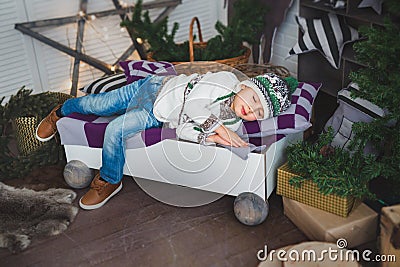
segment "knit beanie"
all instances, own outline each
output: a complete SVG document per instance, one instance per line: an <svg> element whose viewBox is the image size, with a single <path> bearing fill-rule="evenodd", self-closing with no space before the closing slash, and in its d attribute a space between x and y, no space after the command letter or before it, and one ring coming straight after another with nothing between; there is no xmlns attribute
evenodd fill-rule
<svg viewBox="0 0 400 267"><path fill-rule="evenodd" d="M259 98L262 104L264 111L264 116L260 119L265 119L270 118L274 116L278 116L282 112L286 110L291 104L291 95L297 87L298 83L296 79L292 77L285 78L283 79L276 75L272 73L267 73L255 77L241 82L240 81L239 85L243 84L251 88L255 91Z"/></svg>

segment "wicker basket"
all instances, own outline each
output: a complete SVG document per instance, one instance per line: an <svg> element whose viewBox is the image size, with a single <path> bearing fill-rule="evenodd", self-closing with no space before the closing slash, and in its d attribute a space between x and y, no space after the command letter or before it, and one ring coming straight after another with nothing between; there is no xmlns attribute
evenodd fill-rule
<svg viewBox="0 0 400 267"><path fill-rule="evenodd" d="M178 74L184 74L189 75L195 73L204 74L208 72L225 71L233 72L237 77L240 81L257 76L268 72L273 73L283 78L289 77L290 73L288 69L284 67L271 64L253 64L249 63L245 64L240 64L233 67L227 65L212 61L196 61L194 62L190 62L183 64L175 65L175 69Z"/></svg>
<svg viewBox="0 0 400 267"><path fill-rule="evenodd" d="M203 74L210 72L226 71L233 72L237 71L234 67L212 61L197 61L193 62L187 62L179 64L174 66L177 73L178 74L184 74L189 75L194 73Z"/></svg>
<svg viewBox="0 0 400 267"><path fill-rule="evenodd" d="M13 120L13 126L15 130L15 135L19 151L21 155L26 156L30 154L35 151L42 145L40 141L35 138L35 133L36 127L38 123L36 117L18 117Z"/></svg>
<svg viewBox="0 0 400 267"><path fill-rule="evenodd" d="M46 93L54 96L55 96L57 100L57 104L62 104L67 100L71 98L74 98L74 96L72 95L60 92L48 92Z"/></svg>
<svg viewBox="0 0 400 267"><path fill-rule="evenodd" d="M204 42L203 39L199 19L195 16L191 21L189 31L189 50L190 62L195 62L194 55L194 49L200 49L207 47L207 42ZM241 47L245 50L244 54L236 57L211 61L211 62L215 62L233 67L239 64L244 64L248 62L251 52L251 50L247 47L243 46ZM193 27L196 21L198 32L200 42L194 42ZM147 59L150 61L157 61L153 57L154 54L152 52L147 54ZM179 61L177 62L170 62L174 65L177 65L189 62L183 62ZM201 62L205 62L206 65L208 61L199 61ZM208 71L213 71L212 69Z"/></svg>
<svg viewBox="0 0 400 267"><path fill-rule="evenodd" d="M290 76L290 71L286 68L282 66L275 65L267 63L268 64L254 64L248 63L246 64L241 64L234 66L236 67L234 68L243 73L249 77L253 77L269 72L269 73L273 73L277 75L282 78L286 78Z"/></svg>
<svg viewBox="0 0 400 267"><path fill-rule="evenodd" d="M15 131L15 136L19 152L24 156L26 156L37 150L43 144L35 138L35 134L36 128L39 122L38 118L34 116L22 116L14 119L13 122L13 127ZM71 95L59 92L48 92L47 94L53 95L57 100L56 104L62 104L68 99L74 97Z"/></svg>

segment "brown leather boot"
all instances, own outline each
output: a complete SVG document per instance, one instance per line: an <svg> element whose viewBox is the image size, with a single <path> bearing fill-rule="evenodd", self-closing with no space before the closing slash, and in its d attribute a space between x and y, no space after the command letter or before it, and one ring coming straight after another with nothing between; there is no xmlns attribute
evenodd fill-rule
<svg viewBox="0 0 400 267"><path fill-rule="evenodd" d="M94 178L90 186L90 190L80 199L79 204L81 208L88 210L96 209L101 207L112 197L119 192L122 188L122 181L116 184L112 184L107 182L100 179L100 174L98 173Z"/></svg>
<svg viewBox="0 0 400 267"><path fill-rule="evenodd" d="M41 121L36 129L36 137L39 141L44 142L51 140L53 138L57 131L56 122L61 118L56 115L56 110L61 107L61 104L59 104Z"/></svg>

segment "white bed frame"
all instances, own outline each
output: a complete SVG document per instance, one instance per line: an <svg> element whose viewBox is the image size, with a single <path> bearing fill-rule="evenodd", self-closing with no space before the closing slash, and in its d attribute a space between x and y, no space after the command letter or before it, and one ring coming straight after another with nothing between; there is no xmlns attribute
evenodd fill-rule
<svg viewBox="0 0 400 267"><path fill-rule="evenodd" d="M167 139L151 146L126 150L126 163L124 167L124 174L129 176L142 178L160 182L184 186L227 195L237 196L243 192L252 192L267 200L276 186L276 169L286 161L285 150L288 144L302 139L303 133L289 134L284 138L274 143L262 152L250 153L248 159L244 160L227 149L214 146L204 146L189 142ZM99 169L101 165L101 148L91 148L86 146L72 145L64 145L67 161L76 160L82 161L90 168Z"/></svg>

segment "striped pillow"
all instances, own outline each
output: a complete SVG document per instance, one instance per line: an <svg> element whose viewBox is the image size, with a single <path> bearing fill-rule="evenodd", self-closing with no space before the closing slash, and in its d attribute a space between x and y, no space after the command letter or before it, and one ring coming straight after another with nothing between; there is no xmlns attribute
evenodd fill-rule
<svg viewBox="0 0 400 267"><path fill-rule="evenodd" d="M347 43L355 41L359 39L359 35L357 30L347 25L343 16L338 16L335 14L329 13L329 14L317 19L308 19L296 16L296 20L303 34L302 38L299 38L298 42L289 52L289 56L300 54L317 50L322 54L335 69L339 69L340 65L341 57L344 46Z"/></svg>
<svg viewBox="0 0 400 267"><path fill-rule="evenodd" d="M153 62L145 60L131 60L119 62L119 65L123 68L125 75L128 84L132 83L135 81L142 79L150 74L162 76L173 75L177 75L175 70L174 65L168 62L161 61L157 62Z"/></svg>
<svg viewBox="0 0 400 267"><path fill-rule="evenodd" d="M118 74L116 74L109 76L102 77L93 81L82 88L78 89L81 91L88 94L96 94L104 92L106 92L117 89L127 84L127 80L123 72Z"/></svg>
<svg viewBox="0 0 400 267"><path fill-rule="evenodd" d="M253 137L261 137L276 134L289 134L304 131L312 126L310 122L313 104L318 92L322 85L321 83L312 83L300 82L297 88L291 97L291 104L287 110L279 114L278 116L259 121L247 121L243 123L243 129L240 129L238 133L244 136Z"/></svg>

